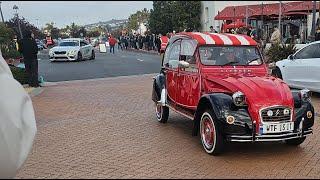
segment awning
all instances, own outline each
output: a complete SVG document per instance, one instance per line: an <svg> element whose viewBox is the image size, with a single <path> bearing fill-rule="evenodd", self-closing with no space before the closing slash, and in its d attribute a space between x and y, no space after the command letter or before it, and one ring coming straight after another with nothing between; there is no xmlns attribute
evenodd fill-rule
<svg viewBox="0 0 320 180"><path fill-rule="evenodd" d="M287 9L287 12L298 11L307 11L311 13L311 12L313 8L313 1L304 1L299 4L295 6L291 7ZM319 7L320 3L318 1L316 4L316 11L319 11Z"/></svg>
<svg viewBox="0 0 320 180"><path fill-rule="evenodd" d="M224 31L226 29L236 28L245 27L252 27L249 25L247 26L246 23L239 21L235 22L233 22L229 24L223 26Z"/></svg>
<svg viewBox="0 0 320 180"><path fill-rule="evenodd" d="M223 9L214 19L217 20L227 20L244 19L246 18L246 10L248 18L252 18L250 17L256 18L262 16L275 16L279 15L279 8L280 4L278 3L275 3L271 4L259 4L253 5L233 6L229 6ZM288 12L290 10L294 8L292 7L300 6L300 5L305 2L294 2L282 3L282 13Z"/></svg>

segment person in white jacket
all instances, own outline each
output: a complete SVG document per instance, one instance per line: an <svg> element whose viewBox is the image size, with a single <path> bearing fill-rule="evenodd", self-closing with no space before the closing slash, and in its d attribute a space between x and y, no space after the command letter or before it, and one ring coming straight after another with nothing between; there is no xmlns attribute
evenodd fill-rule
<svg viewBox="0 0 320 180"><path fill-rule="evenodd" d="M2 56L1 49L0 51L0 178L14 178L19 169L22 165L26 159L32 147L35 136L37 130L34 111L31 99L20 83L14 79L9 67Z"/></svg>

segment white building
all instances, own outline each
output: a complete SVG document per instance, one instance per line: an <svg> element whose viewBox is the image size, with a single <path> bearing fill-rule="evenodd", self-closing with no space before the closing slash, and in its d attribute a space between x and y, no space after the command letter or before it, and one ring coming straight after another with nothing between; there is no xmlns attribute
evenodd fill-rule
<svg viewBox="0 0 320 180"><path fill-rule="evenodd" d="M245 5L264 4L278 3L278 1L201 1L202 10L201 13L201 19L202 31L208 31L211 29L208 27L212 26L217 30L219 30L221 26L222 22L223 21L215 20L214 21L214 17L218 14L218 10L220 13L225 7L230 6L240 6ZM291 1L282 1L283 3L288 2L293 2Z"/></svg>

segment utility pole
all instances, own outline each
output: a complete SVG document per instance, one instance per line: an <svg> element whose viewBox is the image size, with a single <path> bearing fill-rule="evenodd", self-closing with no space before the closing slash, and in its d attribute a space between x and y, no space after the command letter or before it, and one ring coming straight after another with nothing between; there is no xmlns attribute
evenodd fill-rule
<svg viewBox="0 0 320 180"><path fill-rule="evenodd" d="M0 0L0 10L2 21L4 24L4 19L2 10L1 6L2 2Z"/></svg>
<svg viewBox="0 0 320 180"><path fill-rule="evenodd" d="M312 11L313 15L312 22L312 30L311 31L312 41L315 41L315 36L316 26L315 28L316 24L315 26L316 16L316 1L313 1L313 7Z"/></svg>
<svg viewBox="0 0 320 180"><path fill-rule="evenodd" d="M246 7L246 28L248 25L248 4Z"/></svg>
<svg viewBox="0 0 320 180"><path fill-rule="evenodd" d="M281 28L282 30L281 26L281 22L282 8L282 4L280 0L279 3L280 1L279 6L279 20L278 24L279 28L278 26L280 33L280 42L282 42L282 33Z"/></svg>
<svg viewBox="0 0 320 180"><path fill-rule="evenodd" d="M264 27L263 14L263 10L264 6L262 1L261 9L262 13L261 14L261 35L260 39L263 39L263 33Z"/></svg>
<svg viewBox="0 0 320 180"><path fill-rule="evenodd" d="M14 9L16 13L15 12L16 16L18 25L19 32L20 34L20 38L23 39L23 36L21 30L20 24L20 20L18 14L18 8L19 10L18 6L14 5L13 8Z"/></svg>
<svg viewBox="0 0 320 180"><path fill-rule="evenodd" d="M233 11L234 19L234 31L235 29L236 22L235 13L235 6L233 9L234 13Z"/></svg>

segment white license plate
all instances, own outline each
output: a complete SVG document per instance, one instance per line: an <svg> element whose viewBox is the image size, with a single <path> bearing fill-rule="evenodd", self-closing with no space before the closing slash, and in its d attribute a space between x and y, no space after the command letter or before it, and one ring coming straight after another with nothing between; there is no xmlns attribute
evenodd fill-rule
<svg viewBox="0 0 320 180"><path fill-rule="evenodd" d="M263 124L263 134L270 133L278 133L292 131L294 128L294 122L287 122L285 123L271 123Z"/></svg>

